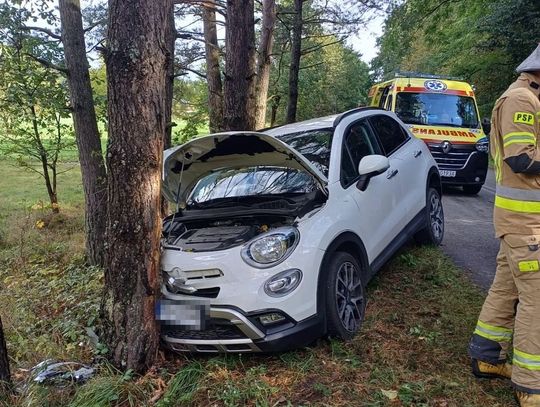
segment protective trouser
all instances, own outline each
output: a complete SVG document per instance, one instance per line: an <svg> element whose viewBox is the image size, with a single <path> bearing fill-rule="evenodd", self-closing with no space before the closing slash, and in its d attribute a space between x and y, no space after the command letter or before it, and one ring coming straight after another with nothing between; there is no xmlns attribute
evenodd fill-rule
<svg viewBox="0 0 540 407"><path fill-rule="evenodd" d="M540 394L540 251L539 247L540 235L532 236L508 234L501 239L499 253L497 259L497 272L480 314L478 322L470 342L469 353L472 358L493 364L505 363L513 337L513 358L512 381L516 389L529 393Z"/></svg>

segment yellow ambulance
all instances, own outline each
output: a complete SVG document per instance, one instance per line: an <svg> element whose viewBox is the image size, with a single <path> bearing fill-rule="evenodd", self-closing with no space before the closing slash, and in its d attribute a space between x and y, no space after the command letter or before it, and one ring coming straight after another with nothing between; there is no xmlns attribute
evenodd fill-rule
<svg viewBox="0 0 540 407"><path fill-rule="evenodd" d="M488 165L488 141L487 137L488 127L484 130L481 124L473 88L468 83L447 77L416 73L398 73L395 78L375 85L370 90L368 95L370 106L376 106L395 112L402 121L407 124L414 135L425 141L438 164L443 184L462 186L465 193L477 195L485 181Z"/></svg>

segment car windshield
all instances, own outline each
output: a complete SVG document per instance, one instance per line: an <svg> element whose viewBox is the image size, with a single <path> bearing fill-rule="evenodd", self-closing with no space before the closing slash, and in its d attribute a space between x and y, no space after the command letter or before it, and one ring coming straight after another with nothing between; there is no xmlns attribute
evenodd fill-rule
<svg viewBox="0 0 540 407"><path fill-rule="evenodd" d="M332 129L318 129L316 130L312 130L300 132L278 135L277 138L290 146L299 152L322 172L327 177L330 159L330 153L333 131Z"/></svg>
<svg viewBox="0 0 540 407"><path fill-rule="evenodd" d="M424 93L417 93L399 92L397 96L395 112L402 121L409 124L434 125L471 128L478 128L479 124L475 103L473 98L446 94Z"/></svg>
<svg viewBox="0 0 540 407"><path fill-rule="evenodd" d="M218 199L275 195L305 194L313 191L317 188L317 184L313 176L306 172L291 168L271 166L253 166L241 168L223 168L212 172L198 181L188 200L188 206Z"/></svg>

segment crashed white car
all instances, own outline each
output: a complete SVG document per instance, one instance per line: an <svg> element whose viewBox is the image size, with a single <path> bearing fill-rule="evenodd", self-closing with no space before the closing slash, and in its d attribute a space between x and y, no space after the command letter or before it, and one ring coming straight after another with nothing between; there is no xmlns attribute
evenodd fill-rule
<svg viewBox="0 0 540 407"><path fill-rule="evenodd" d="M164 220L162 251L162 298L157 307L157 318L162 324L162 339L169 348L183 352L269 352L303 346L326 334L348 340L357 333L363 321L366 301L364 287L377 270L412 236L419 242L438 245L443 238L444 226L440 178L436 164L424 143L414 137L392 112L362 107L339 115L278 127L262 132L237 132L213 134L165 151L163 192L175 207L175 213Z"/></svg>

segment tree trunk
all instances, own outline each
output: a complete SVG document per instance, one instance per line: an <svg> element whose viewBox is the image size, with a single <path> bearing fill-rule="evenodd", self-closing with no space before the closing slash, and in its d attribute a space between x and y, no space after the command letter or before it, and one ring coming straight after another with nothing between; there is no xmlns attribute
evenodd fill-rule
<svg viewBox="0 0 540 407"><path fill-rule="evenodd" d="M172 119L173 96L174 86L174 65L175 51L176 33L174 13L174 7L173 7L169 16L168 16L165 34L165 42L167 45L167 73L165 91L165 118L166 126L164 136L164 144L163 149L166 150L172 146L172 128L176 125ZM163 196L161 196L161 218L165 218L168 214L169 207L167 199Z"/></svg>
<svg viewBox="0 0 540 407"><path fill-rule="evenodd" d="M164 149L167 149L171 147L172 133L172 129L174 126L172 119L173 92L174 86L174 66L175 50L176 34L174 14L174 8L172 8L170 13L167 17L165 36L165 43L167 47L167 72L165 92L165 112L166 128L164 138Z"/></svg>
<svg viewBox="0 0 540 407"><path fill-rule="evenodd" d="M270 127L276 126L275 125L277 116L277 112L280 104L281 99L281 95L276 95L273 100L271 106L271 114Z"/></svg>
<svg viewBox="0 0 540 407"><path fill-rule="evenodd" d="M85 201L85 216L86 254L88 263L95 265L103 265L104 257L104 236L107 210L106 201L106 171L101 146L100 135L98 129L86 54L83 26L79 0L59 0L59 7L62 30L62 41L64 49L65 61L69 72L68 81L70 92L70 101L79 156Z"/></svg>
<svg viewBox="0 0 540 407"><path fill-rule="evenodd" d="M266 113L268 90L270 78L271 61L271 57L273 45L273 35L276 19L276 7L275 0L263 0L262 21L262 32L258 51L257 74L257 85L255 95L256 100L255 115L255 128L260 129L264 128L266 123Z"/></svg>
<svg viewBox="0 0 540 407"><path fill-rule="evenodd" d="M224 130L255 130L254 105L256 72L255 71L255 43L254 20L254 0L227 0L226 27L226 56L224 90Z"/></svg>
<svg viewBox="0 0 540 407"><path fill-rule="evenodd" d="M291 50L291 60L289 70L288 102L286 120L287 123L292 123L296 121L298 97L298 87L301 52L301 39L303 27L303 18L302 16L303 0L294 0L295 16L293 20Z"/></svg>
<svg viewBox="0 0 540 407"><path fill-rule="evenodd" d="M166 124L166 89L168 49L166 41L167 26L172 10L172 0L109 0L108 48L106 58L108 94L109 138L107 154L108 176L108 191L107 246L105 262L105 286L102 308L104 319L104 338L111 352L113 363L117 366L142 372L153 364L158 350L158 328L154 316L155 299L159 292L159 248L161 227L160 210L160 191L164 138Z"/></svg>
<svg viewBox="0 0 540 407"><path fill-rule="evenodd" d="M220 64L220 55L217 35L216 20L216 14L215 12L216 4L215 0L208 0L203 4L202 11L203 25L205 44L205 51L207 71L208 102L209 114L209 126L210 132L216 132L222 130L223 126L223 93Z"/></svg>
<svg viewBox="0 0 540 407"><path fill-rule="evenodd" d="M4 335L2 321L0 317L0 392L2 389L2 387L9 386L11 382L10 369L8 356L6 343Z"/></svg>

